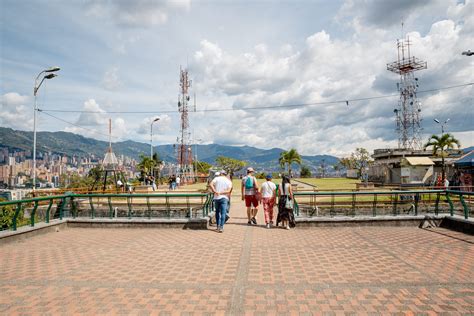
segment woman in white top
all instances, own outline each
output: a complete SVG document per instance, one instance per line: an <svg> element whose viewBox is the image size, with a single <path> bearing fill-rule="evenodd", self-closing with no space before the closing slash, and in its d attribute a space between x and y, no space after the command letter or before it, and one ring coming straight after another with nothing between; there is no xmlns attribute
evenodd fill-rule
<svg viewBox="0 0 474 316"><path fill-rule="evenodd" d="M272 181L272 175L267 173L266 178L266 182L263 183L261 187L262 201L264 212L265 223L267 228L271 228L273 224L273 209L275 204L276 196L276 185Z"/></svg>

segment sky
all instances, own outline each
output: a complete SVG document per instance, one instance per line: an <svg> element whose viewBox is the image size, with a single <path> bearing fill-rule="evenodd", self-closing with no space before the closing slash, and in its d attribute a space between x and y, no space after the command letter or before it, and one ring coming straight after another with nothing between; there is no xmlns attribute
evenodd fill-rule
<svg viewBox="0 0 474 316"><path fill-rule="evenodd" d="M462 55L463 50L474 50L474 1L442 0L395 0L235 1L71 0L0 0L1 49L0 54L0 126L29 131L33 130L34 95L35 79L41 71L59 65L58 77L44 81L37 94L38 118L37 131L67 131L102 140L108 140L108 121L112 120L112 141L132 140L150 143L150 123L156 118L161 119L153 125L153 145L176 143L181 118L178 112L179 78L180 68L187 68L191 80L191 111L196 98L196 110L189 113L191 139L200 144L248 145L266 149L278 147L287 150L294 147L303 155L329 154L344 158L360 146L367 149L396 148L398 144L394 112L399 100L397 89L398 75L387 71L386 65L397 59L397 39L410 37L412 55L427 62L427 69L417 72L422 110L422 142L426 142L430 136L441 132L441 126L433 120L448 121L444 128L458 139L463 147L474 146L473 57Z"/></svg>

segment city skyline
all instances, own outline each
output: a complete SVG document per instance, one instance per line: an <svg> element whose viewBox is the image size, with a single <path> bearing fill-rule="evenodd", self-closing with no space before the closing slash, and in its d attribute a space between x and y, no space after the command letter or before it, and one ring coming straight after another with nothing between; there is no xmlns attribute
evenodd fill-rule
<svg viewBox="0 0 474 316"><path fill-rule="evenodd" d="M396 40L406 35L412 40L412 53L428 62L428 69L417 74L421 91L464 85L460 87L419 94L422 105L422 134L424 142L432 133L441 133L441 126L432 120L450 120L445 129L459 139L463 147L474 146L474 121L472 57L460 55L474 39L473 1L333 1L268 2L140 1L75 1L70 3L31 1L3 1L2 6L2 32L0 126L31 131L33 116L33 85L36 74L51 66L60 66L59 77L44 83L38 94L38 107L43 110L58 110L67 112L40 112L38 131L67 131L107 141L107 120L112 117L113 142L129 139L149 143L150 121L159 116L160 120L154 127L154 145L174 143L180 127L177 102L180 66L188 68L193 84L190 94L196 94L197 112L190 112L191 136L205 144L246 145L262 148L295 148L304 155L327 154L343 157L359 146L370 150L398 146L394 114L398 100L396 87L399 77L386 71L386 64L396 59ZM279 106L309 104L313 105L283 108Z"/></svg>

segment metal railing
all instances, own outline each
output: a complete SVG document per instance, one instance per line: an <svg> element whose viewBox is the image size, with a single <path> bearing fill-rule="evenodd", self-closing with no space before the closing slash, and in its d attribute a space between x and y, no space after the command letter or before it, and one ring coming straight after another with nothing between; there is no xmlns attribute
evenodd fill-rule
<svg viewBox="0 0 474 316"><path fill-rule="evenodd" d="M368 216L401 215L437 214L444 213L452 215L462 215L465 219L474 216L474 212L472 209L474 202L474 192L466 192L451 190L418 190L414 191L371 191L349 192L295 192L295 215L302 217Z"/></svg>
<svg viewBox="0 0 474 316"><path fill-rule="evenodd" d="M72 194L40 197L15 201L0 202L0 217L2 225L0 230L10 229L15 231L18 226L27 225L34 226L38 222L49 223L51 219L74 218L78 217L99 218L149 218L197 218L207 216L212 209L212 194L206 193L157 193L155 194Z"/></svg>
<svg viewBox="0 0 474 316"><path fill-rule="evenodd" d="M27 225L34 226L38 222L44 222L49 223L51 219L76 218L142 218L146 219L159 218L196 218L208 216L213 207L212 194L206 193L167 193L145 194L97 194L71 194L41 197L16 201L0 202L0 229L9 229L16 230L18 226ZM418 190L414 191L371 191L349 192L295 192L295 215L301 217L367 216L400 215L438 214L461 215L467 219L474 216L474 193L451 190Z"/></svg>

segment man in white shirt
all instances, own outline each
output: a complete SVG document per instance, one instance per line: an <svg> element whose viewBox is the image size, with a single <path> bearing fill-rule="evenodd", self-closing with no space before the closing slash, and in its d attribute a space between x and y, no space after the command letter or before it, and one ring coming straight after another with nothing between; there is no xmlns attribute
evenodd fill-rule
<svg viewBox="0 0 474 316"><path fill-rule="evenodd" d="M222 170L219 176L216 177L211 181L210 186L211 189L214 194L214 201L216 209L216 218L217 228L218 232L222 233L229 205L229 201L232 188L232 183L226 176L226 171Z"/></svg>
<svg viewBox="0 0 474 316"><path fill-rule="evenodd" d="M262 201L264 212L265 223L267 228L270 228L273 224L273 209L275 204L276 196L276 185L272 181L272 175L267 173L266 177L266 181L261 186Z"/></svg>
<svg viewBox="0 0 474 316"><path fill-rule="evenodd" d="M176 186L179 187L180 185L180 180L181 180L179 176L177 176L176 179Z"/></svg>

